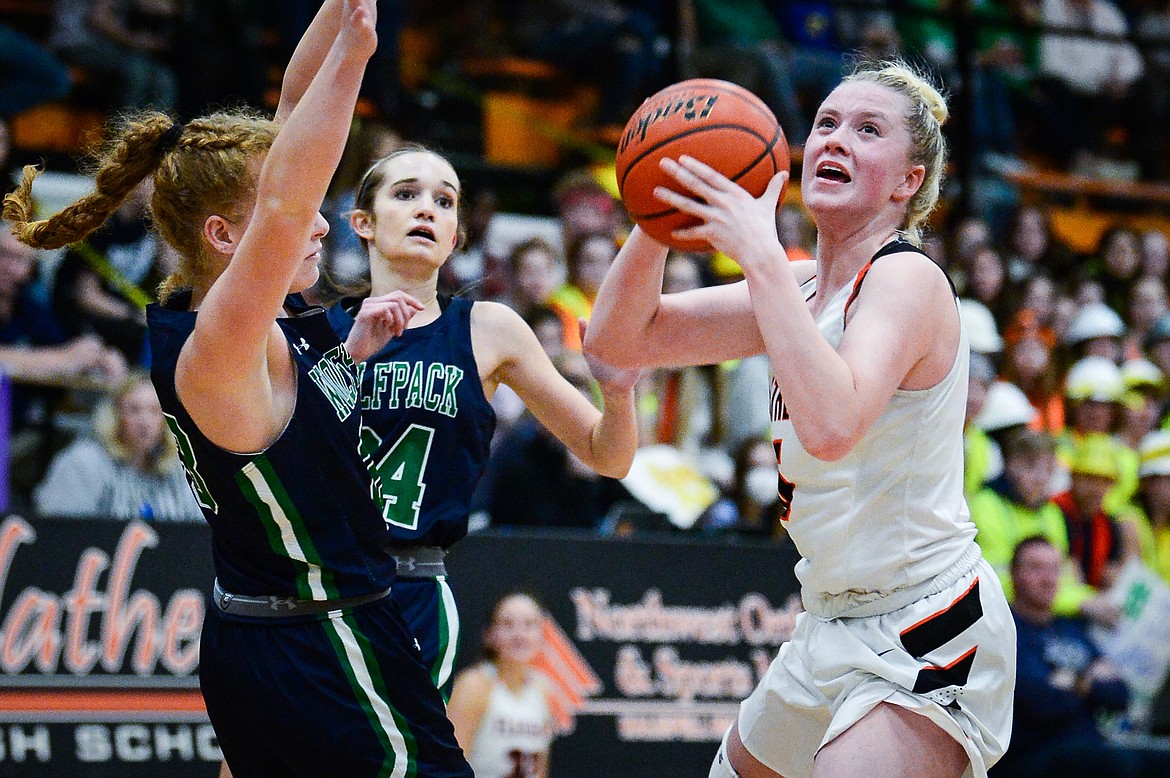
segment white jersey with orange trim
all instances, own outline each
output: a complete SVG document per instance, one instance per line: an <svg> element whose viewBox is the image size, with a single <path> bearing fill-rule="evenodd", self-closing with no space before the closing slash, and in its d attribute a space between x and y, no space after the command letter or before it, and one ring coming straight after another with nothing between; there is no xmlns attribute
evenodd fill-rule
<svg viewBox="0 0 1170 778"><path fill-rule="evenodd" d="M804 450L789 418L774 376L772 386L772 432L779 465L782 498L788 498L786 526L803 558L796 567L806 608L828 618L853 614L859 606L873 605L895 591L917 586L958 565L968 567L980 556L974 541L976 531L963 496L963 429L968 375L969 347L966 332L962 330L954 363L945 378L928 390L897 390L882 413L852 450L837 461L821 461ZM897 241L882 248L859 273L853 284L841 289L815 319L821 333L836 349L844 334L847 309L874 260L903 251L921 252L910 244ZM801 285L807 300L816 292L816 277Z"/></svg>
<svg viewBox="0 0 1170 778"><path fill-rule="evenodd" d="M482 666L494 679L488 703L468 756L476 778L536 778L544 774L553 732L552 719L547 699L545 686L536 672L530 672L528 680L518 692L513 692L498 678L494 665L486 663Z"/></svg>

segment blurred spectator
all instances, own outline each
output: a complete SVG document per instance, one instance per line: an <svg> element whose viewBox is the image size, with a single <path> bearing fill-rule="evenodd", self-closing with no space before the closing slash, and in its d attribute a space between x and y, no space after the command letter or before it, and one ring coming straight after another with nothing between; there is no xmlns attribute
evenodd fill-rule
<svg viewBox="0 0 1170 778"><path fill-rule="evenodd" d="M1118 364L1123 357L1122 348L1122 340L1125 334L1124 322L1115 310L1103 302L1091 302L1080 307L1073 317L1064 333L1063 342L1076 360L1085 357L1100 357Z"/></svg>
<svg viewBox="0 0 1170 778"><path fill-rule="evenodd" d="M578 236L568 247L566 254L568 273L567 280L550 296L549 305L561 316L565 326L566 346L575 351L581 351L581 341L577 323L580 318L589 319L598 289L617 253L612 234L608 232L596 232Z"/></svg>
<svg viewBox="0 0 1170 778"><path fill-rule="evenodd" d="M815 226L802 206L795 204L785 204L777 213L777 228L778 236L787 256L790 261L809 260L813 259L816 239Z"/></svg>
<svg viewBox="0 0 1170 778"><path fill-rule="evenodd" d="M1147 330L1143 341L1144 353L1165 375L1170 375L1170 312L1161 316L1153 322ZM1166 418L1166 409L1164 408L1160 418Z"/></svg>
<svg viewBox="0 0 1170 778"><path fill-rule="evenodd" d="M1132 286L1126 312L1128 330L1123 351L1129 359L1141 355L1151 327L1161 316L1170 311L1170 299L1167 294L1166 284L1160 277L1142 276Z"/></svg>
<svg viewBox="0 0 1170 778"><path fill-rule="evenodd" d="M507 289L508 275L503 261L487 250L487 236L490 223L496 212L498 199L495 192L490 189L480 189L467 195L468 208L461 218L461 225L464 235L460 246L440 270L440 288L473 299L495 300L501 297Z"/></svg>
<svg viewBox="0 0 1170 778"><path fill-rule="evenodd" d="M1065 414L1062 377L1054 355L1055 336L1051 329L1041 325L1035 311L1030 308L1020 308L1005 333L1006 348L1002 368L1002 377L1020 388L1038 413L1034 426L1056 434L1065 428Z"/></svg>
<svg viewBox="0 0 1170 778"><path fill-rule="evenodd" d="M965 411L964 438L964 494L969 497L1002 468L1002 460L995 444L986 432L975 423L986 405L990 389L996 382L996 374L993 362L984 354L975 351L970 356L968 376L968 390Z"/></svg>
<svg viewBox="0 0 1170 778"><path fill-rule="evenodd" d="M1003 350L1004 342L999 332L997 323L991 311L980 301L968 298L959 298L959 309L964 328L967 333L971 350L978 353L985 354L996 360Z"/></svg>
<svg viewBox="0 0 1170 778"><path fill-rule="evenodd" d="M508 259L511 295L508 304L524 317L536 307L547 307L552 295L564 281L566 273L564 261L557 250L542 237L537 236L521 242L512 249Z"/></svg>
<svg viewBox="0 0 1170 778"><path fill-rule="evenodd" d="M321 266L321 277L310 296L315 304L330 305L342 297L363 294L369 285L369 258L365 247L350 224L350 216L355 207L357 188L367 170L376 162L402 146L402 139L394 129L381 121L358 119L352 125L342 158L330 184L322 211L331 228L323 240L324 251Z"/></svg>
<svg viewBox="0 0 1170 778"><path fill-rule="evenodd" d="M1002 453L1007 437L1017 430L1033 425L1038 417L1038 413L1018 386L1007 381L992 380L986 391L986 397L982 408L974 419L973 426L981 431L989 443L984 452L972 444L983 444L978 435L968 437L967 466L972 470L964 477L969 494L989 481L1000 476L1003 469L1003 458ZM972 353L971 360L975 364L977 355Z"/></svg>
<svg viewBox="0 0 1170 778"><path fill-rule="evenodd" d="M1105 231L1098 243L1094 258L1084 265L1084 271L1100 283L1105 296L1104 300L1114 311L1121 312L1126 310L1132 286L1138 278L1141 270L1141 255L1137 231L1123 226L1114 226Z"/></svg>
<svg viewBox="0 0 1170 778"><path fill-rule="evenodd" d="M1034 205L1020 204L1006 228L1006 254L1009 278L1012 283L1019 283L1039 273L1046 273L1052 278L1064 278L1076 267L1076 259L1072 252L1054 237L1050 215L1043 209Z"/></svg>
<svg viewBox="0 0 1170 778"><path fill-rule="evenodd" d="M1015 118L1021 107L1029 116L1034 112L1029 99L1035 72L1035 35L1027 28L1039 18L1039 10L1032 0L985 0L971 5L976 18L976 47L974 68L971 73L973 80L973 103L975 139L980 151L1009 155L1014 155L1020 146L1020 124Z"/></svg>
<svg viewBox="0 0 1170 778"><path fill-rule="evenodd" d="M1139 446L1139 489L1136 501L1140 512L1139 527L1141 531L1142 554L1144 561L1170 584L1170 431L1156 430L1147 434Z"/></svg>
<svg viewBox="0 0 1170 778"><path fill-rule="evenodd" d="M698 527L704 531L770 538L787 539L787 535L781 524L778 488L778 471L774 449L768 438L756 438L742 442L733 455L734 469L730 486L725 495L708 507L698 521Z"/></svg>
<svg viewBox="0 0 1170 778"><path fill-rule="evenodd" d="M93 518L143 519L149 521L202 521L203 515L190 487L149 376L143 372L134 372L98 406L93 419L93 436L75 441L54 458L45 476L34 492L35 509L42 515Z"/></svg>
<svg viewBox="0 0 1170 778"><path fill-rule="evenodd" d="M1061 538L1064 534L1064 520L1059 507L1050 501L1053 483L1057 468L1055 440L1046 432L1020 428L1007 435L1003 444L1004 469L1001 476L991 481L969 498L971 517L978 530L976 538L984 557L1000 575L1006 587L1013 549L1021 539L1030 535L1040 534L1050 538Z"/></svg>
<svg viewBox="0 0 1170 778"><path fill-rule="evenodd" d="M492 526L511 526L596 528L614 503L630 497L618 481L600 476L576 457L527 411L495 448L473 502L474 510L486 512ZM566 352L553 362L562 374L586 396L593 398L593 382L583 356L577 352Z"/></svg>
<svg viewBox="0 0 1170 778"><path fill-rule="evenodd" d="M1142 231L1140 236L1141 258L1141 276L1146 277L1151 277L1166 281L1170 272L1170 240L1160 228L1153 227Z"/></svg>
<svg viewBox="0 0 1170 778"><path fill-rule="evenodd" d="M546 354L551 358L556 358L561 354L566 351L563 321L557 312L545 305L535 305L528 308L523 317L525 321L533 331ZM501 385L502 389L508 385Z"/></svg>
<svg viewBox="0 0 1170 778"><path fill-rule="evenodd" d="M1056 328L1056 313L1058 298L1057 287L1051 276L1045 271L1036 274L1024 281L1019 302L1019 309L1026 309L1034 311L1037 325L1050 331L1059 340L1061 333Z"/></svg>
<svg viewBox="0 0 1170 778"><path fill-rule="evenodd" d="M1064 464L1071 470L1081 442L1089 438L1110 441L1114 450L1110 455L1113 464L1112 487L1108 490L1107 509L1119 513L1126 507L1136 490L1138 465L1136 452L1114 438L1120 419L1120 408L1125 389L1124 379L1119 368L1112 361L1100 356L1089 356L1076 362L1067 372L1065 386L1067 427L1061 439L1059 455ZM1105 462L1097 457L1100 452L1095 445L1081 452L1092 461Z"/></svg>
<svg viewBox="0 0 1170 778"><path fill-rule="evenodd" d="M756 93L775 112L791 144L802 145L811 130L812 107L818 105L838 83L842 74L841 52L799 42L781 30L776 18L763 0L685 0L680 6L680 47L683 51L681 69L685 77L715 77L734 82Z"/></svg>
<svg viewBox="0 0 1170 778"><path fill-rule="evenodd" d="M1143 72L1143 63L1138 51L1130 42L1100 39L1104 37L1125 36L1128 32L1128 24L1120 8L1109 0L1041 0L1041 22L1047 29L1040 36L1037 88L1042 102L1041 117L1044 121L1042 152L1050 152L1058 166L1068 168L1078 150L1097 156L1104 152L1106 129L1126 117L1127 105Z"/></svg>
<svg viewBox="0 0 1170 778"><path fill-rule="evenodd" d="M105 225L86 240L70 246L57 267L52 296L54 313L69 335L94 333L120 352L128 364L146 364L144 354L146 331L145 305L154 299L154 290L172 270L176 260L173 250L157 239L149 224L150 184L143 184L136 188Z"/></svg>
<svg viewBox="0 0 1170 778"><path fill-rule="evenodd" d="M517 54L549 62L598 87L600 94L594 120L600 124L624 124L643 99L665 84L665 58L669 51L669 39L657 27L653 17L642 10L614 0L526 0L497 6Z"/></svg>
<svg viewBox="0 0 1170 778"><path fill-rule="evenodd" d="M448 710L459 743L478 778L546 778L549 774L549 755L554 726L549 700L552 691L551 682L535 665L544 647L545 611L530 595L514 592L503 596L494 606L483 634L481 660L457 675Z"/></svg>
<svg viewBox="0 0 1170 778"><path fill-rule="evenodd" d="M1007 275L1005 263L997 249L990 245L986 245L971 251L966 264L966 290L965 295L981 303L991 311L997 322L1002 322L1008 319L1012 304L1007 283Z"/></svg>
<svg viewBox="0 0 1170 778"><path fill-rule="evenodd" d="M1068 554L1078 564L1083 582L1099 589L1107 589L1113 584L1123 562L1135 554L1137 548L1129 548L1116 516L1106 508L1106 496L1117 482L1120 474L1117 443L1106 435L1086 435L1075 444L1069 465L1071 489L1052 498L1064 516L1068 543Z"/></svg>
<svg viewBox="0 0 1170 778"><path fill-rule="evenodd" d="M1034 778L1038 776L1060 776L1064 778L1083 778L1105 776L1165 776L1165 756L1111 745L1105 741L1095 719L1099 713L1123 711L1130 696L1117 668L1104 657L1089 636L1086 623L1082 619L1056 616L1051 608L1061 574L1061 554L1046 538L1032 536L1019 542L1010 567L1016 596L1012 606L1017 632L1017 670L1012 746L990 773L994 778Z"/></svg>
<svg viewBox="0 0 1170 778"><path fill-rule="evenodd" d="M39 43L6 24L0 23L0 118L7 119L36 105L61 99L70 92L71 80L66 67L50 52ZM6 172L6 164L0 164L0 172ZM4 155L0 153L0 163L4 162Z"/></svg>
<svg viewBox="0 0 1170 778"><path fill-rule="evenodd" d="M638 406L644 428L643 443L665 443L676 447L697 462L703 449L717 447L723 443L722 421L724 417L723 384L722 370L716 365L661 368L645 374ZM666 261L663 278L663 293L676 294L701 288L702 282L698 256L690 253L671 251Z"/></svg>
<svg viewBox="0 0 1170 778"><path fill-rule="evenodd" d="M113 103L109 108L140 108L151 107L166 111L172 110L178 102L178 89L175 74L167 64L179 18L180 8L179 0L58 0L55 4L55 23L49 44L67 64L81 68L96 88L95 93L112 98Z"/></svg>
<svg viewBox="0 0 1170 778"><path fill-rule="evenodd" d="M569 250L582 236L600 233L605 233L616 237L625 220L624 212L619 204L588 169L578 168L563 175L554 186L553 195L561 228L561 249L567 254Z"/></svg>
<svg viewBox="0 0 1170 778"><path fill-rule="evenodd" d="M7 222L0 221L0 366L19 386L14 392L12 418L13 430L17 432L37 420L32 413L46 414L45 408L35 409L29 406L36 393L19 385L66 385L73 379L94 379L102 381L120 381L126 372L125 362L117 352L110 349L96 336L90 335L69 340L50 310L43 287L34 276L37 252L16 240Z"/></svg>
<svg viewBox="0 0 1170 778"><path fill-rule="evenodd" d="M1135 452L1147 433L1156 428L1160 420L1161 406L1166 394L1166 379L1161 370L1151 362L1143 358L1129 359L1120 367L1125 389L1121 399L1117 438L1127 448Z"/></svg>

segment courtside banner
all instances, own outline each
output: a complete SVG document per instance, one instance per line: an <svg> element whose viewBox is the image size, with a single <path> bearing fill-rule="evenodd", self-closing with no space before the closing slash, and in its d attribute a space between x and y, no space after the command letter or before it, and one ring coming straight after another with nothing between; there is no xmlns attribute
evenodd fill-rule
<svg viewBox="0 0 1170 778"><path fill-rule="evenodd" d="M730 541L669 534L635 539L601 539L591 534L492 531L469 536L451 549L446 562L462 620L460 668L477 660L482 631L494 602L502 595L517 588L535 595L550 613L544 627L545 644L537 663L554 683L553 711L561 733L553 743L551 778L701 778L706 776L722 734L735 718L739 701L750 693L782 643L790 637L800 607L793 549L766 542Z"/></svg>
<svg viewBox="0 0 1170 778"><path fill-rule="evenodd" d="M222 757L198 689L198 640L213 576L209 529L203 524L156 524L99 520L28 519L9 514L0 521L0 775L18 778L77 776L172 776L179 778L215 777Z"/></svg>
<svg viewBox="0 0 1170 778"><path fill-rule="evenodd" d="M561 733L554 743L551 778L705 777L719 738L791 629L798 609L792 552L761 542L710 542L680 534L609 540L585 533L490 531L469 536L453 548L447 561L462 620L461 663L474 661L488 610L499 596L516 588L533 592L549 610L540 665L556 689L554 708ZM9 517L0 519L0 777L215 778L221 756L198 690L198 640L213 576L209 529L203 525Z"/></svg>

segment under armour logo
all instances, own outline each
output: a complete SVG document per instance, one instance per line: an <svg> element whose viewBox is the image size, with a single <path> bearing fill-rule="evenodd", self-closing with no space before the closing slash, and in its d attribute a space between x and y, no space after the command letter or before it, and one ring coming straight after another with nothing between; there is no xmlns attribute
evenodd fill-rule
<svg viewBox="0 0 1170 778"><path fill-rule="evenodd" d="M419 651L421 654L421 646L417 638L413 639L414 646L418 652Z"/></svg>
<svg viewBox="0 0 1170 778"><path fill-rule="evenodd" d="M293 348L298 354L306 352L310 347L309 343L302 337L298 344L293 344Z"/></svg>
<svg viewBox="0 0 1170 778"><path fill-rule="evenodd" d="M412 557L406 557L402 559L396 559L397 569L400 572L410 572L414 570L417 564L415 559Z"/></svg>
<svg viewBox="0 0 1170 778"><path fill-rule="evenodd" d="M277 611L282 607L292 610L296 608L296 603L293 598L281 598L274 596L269 596L269 606L273 611Z"/></svg>

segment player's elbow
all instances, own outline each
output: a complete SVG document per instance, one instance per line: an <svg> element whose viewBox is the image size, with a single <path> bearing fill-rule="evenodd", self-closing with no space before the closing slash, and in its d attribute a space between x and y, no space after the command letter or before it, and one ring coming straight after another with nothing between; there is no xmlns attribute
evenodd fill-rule
<svg viewBox="0 0 1170 778"><path fill-rule="evenodd" d="M583 353L592 364L600 363L617 369L629 369L641 367L636 358L637 350L629 347L612 338L595 336L593 329L587 329L582 345Z"/></svg>
<svg viewBox="0 0 1170 778"><path fill-rule="evenodd" d="M621 479L626 477L631 469L633 457L633 455L611 461L597 463L596 469L599 474L606 477L616 479Z"/></svg>
<svg viewBox="0 0 1170 778"><path fill-rule="evenodd" d="M840 460L850 452L856 443L856 437L842 429L822 428L817 430L815 434L803 435L798 431L798 435L804 448L810 455L819 460L829 462L834 462Z"/></svg>

